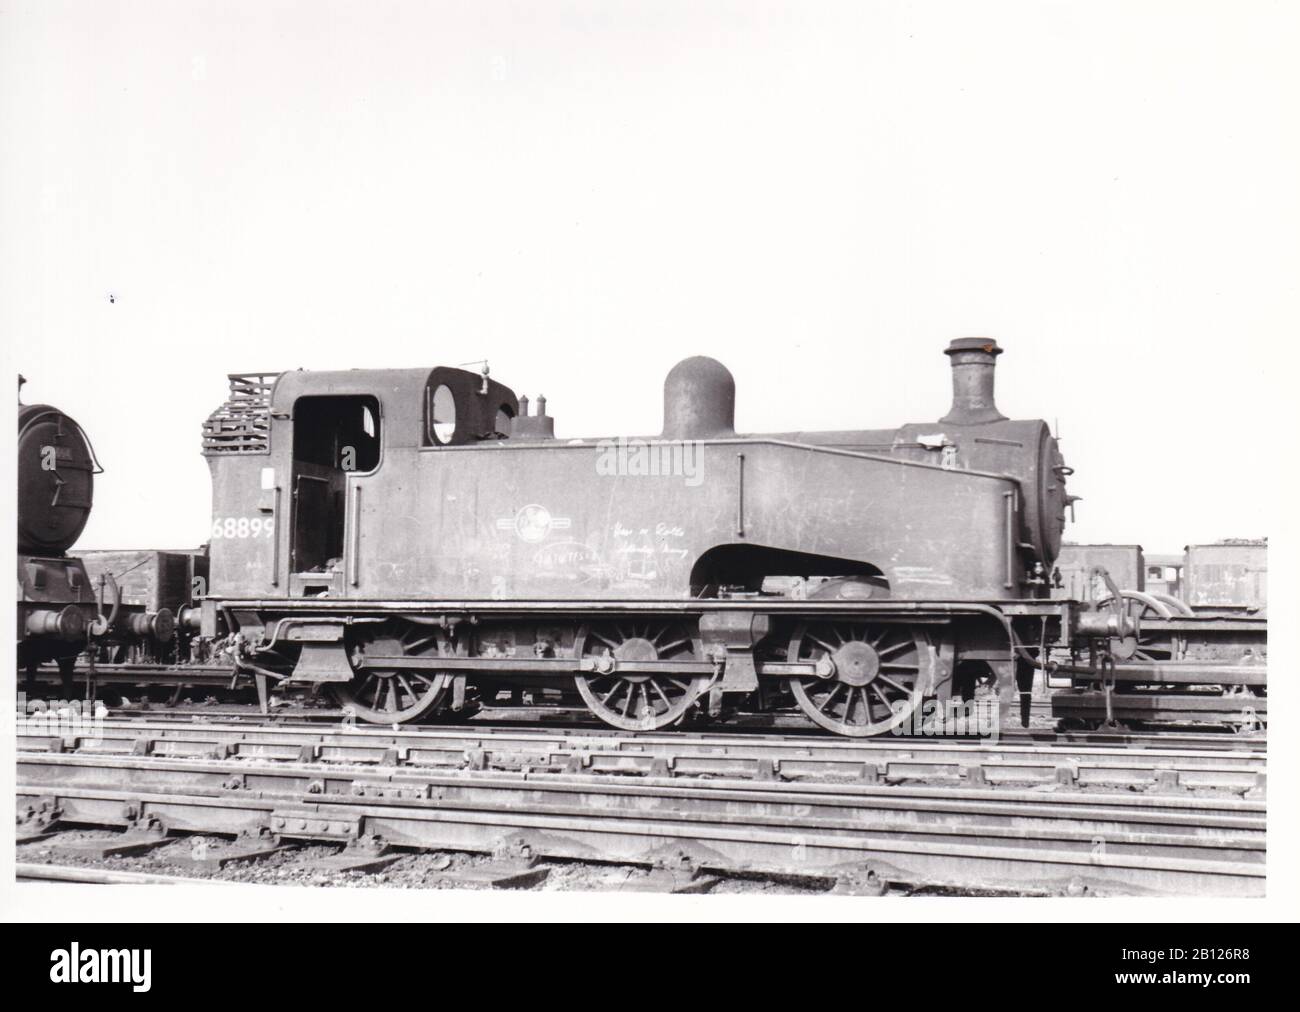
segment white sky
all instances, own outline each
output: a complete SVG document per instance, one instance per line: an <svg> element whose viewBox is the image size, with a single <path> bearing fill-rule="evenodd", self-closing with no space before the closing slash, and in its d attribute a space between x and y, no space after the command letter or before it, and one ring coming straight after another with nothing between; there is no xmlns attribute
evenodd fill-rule
<svg viewBox="0 0 1300 1012"><path fill-rule="evenodd" d="M547 394L560 436L658 432L662 376L679 357L702 352L724 360L738 377L738 426L745 431L871 427L938 418L950 400L944 345L954 335L992 335L1003 345L998 400L1009 416L1058 418L1080 503L1072 541L1138 541L1157 552L1204 540L1275 533L1278 470L1294 467L1296 285L1300 272L1300 153L1295 112L1298 5L1286 3L881 3L842 5L720 3L6 3L0 17L0 316L10 367L29 377L25 400L56 403L88 428L105 467L83 548L195 545L207 536L209 484L198 433L232 371L451 364L489 357L494 377L529 395Z"/></svg>

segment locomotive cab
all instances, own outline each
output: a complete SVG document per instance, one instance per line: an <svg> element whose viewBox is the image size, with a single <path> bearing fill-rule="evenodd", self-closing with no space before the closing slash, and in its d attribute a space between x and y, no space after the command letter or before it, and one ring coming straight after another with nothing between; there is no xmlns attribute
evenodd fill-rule
<svg viewBox="0 0 1300 1012"><path fill-rule="evenodd" d="M484 375L453 368L232 374L229 399L204 422L204 449L213 479L212 569L214 585L234 589L239 596L340 597L361 595L362 530L367 517L381 517L388 497L407 489L416 456L426 450L464 447L507 438L519 404L512 391Z"/></svg>

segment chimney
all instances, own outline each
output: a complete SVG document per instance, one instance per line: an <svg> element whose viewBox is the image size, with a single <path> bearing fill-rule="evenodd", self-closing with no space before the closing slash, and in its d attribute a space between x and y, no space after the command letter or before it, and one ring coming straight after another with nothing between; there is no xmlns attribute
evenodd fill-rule
<svg viewBox="0 0 1300 1012"><path fill-rule="evenodd" d="M994 394L995 357L1003 352L992 338L972 337L954 339L944 353L951 358L953 393L952 409L940 422L962 425L987 423L1006 419L997 409Z"/></svg>

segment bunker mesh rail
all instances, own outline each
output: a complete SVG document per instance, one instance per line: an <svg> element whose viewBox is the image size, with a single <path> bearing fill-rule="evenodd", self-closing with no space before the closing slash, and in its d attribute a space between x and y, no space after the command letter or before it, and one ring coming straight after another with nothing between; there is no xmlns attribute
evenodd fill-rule
<svg viewBox="0 0 1300 1012"><path fill-rule="evenodd" d="M270 410L270 392L279 373L229 374L230 393L227 400L204 421L203 428L203 453L208 454L256 454L269 453Z"/></svg>

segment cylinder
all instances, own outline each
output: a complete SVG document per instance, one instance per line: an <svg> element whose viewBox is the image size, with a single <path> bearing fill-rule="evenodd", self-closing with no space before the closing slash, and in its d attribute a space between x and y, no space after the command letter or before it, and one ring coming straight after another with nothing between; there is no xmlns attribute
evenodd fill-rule
<svg viewBox="0 0 1300 1012"><path fill-rule="evenodd" d="M992 338L973 337L954 339L944 353L950 357L952 373L953 397L951 410L940 422L954 424L978 424L1006 420L997 409L995 399L995 359L1003 351Z"/></svg>

